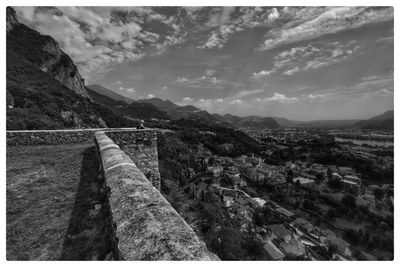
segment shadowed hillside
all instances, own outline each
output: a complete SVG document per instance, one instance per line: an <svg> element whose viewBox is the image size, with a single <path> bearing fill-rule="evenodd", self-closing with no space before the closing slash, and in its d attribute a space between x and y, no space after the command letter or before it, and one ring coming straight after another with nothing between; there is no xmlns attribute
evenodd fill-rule
<svg viewBox="0 0 400 267"><path fill-rule="evenodd" d="M39 129L81 128L90 127L120 127L124 125L124 119L118 117L109 110L93 103L84 86L83 81L71 59L58 48L58 44L51 37L43 35L18 22L12 9L8 7L7 12L7 62L6 80L7 84L7 97L10 108L7 112L7 130Z"/></svg>
<svg viewBox="0 0 400 267"><path fill-rule="evenodd" d="M354 126L359 128L368 129L389 130L393 130L394 128L394 111L392 110L371 118L370 119L361 121L355 124Z"/></svg>

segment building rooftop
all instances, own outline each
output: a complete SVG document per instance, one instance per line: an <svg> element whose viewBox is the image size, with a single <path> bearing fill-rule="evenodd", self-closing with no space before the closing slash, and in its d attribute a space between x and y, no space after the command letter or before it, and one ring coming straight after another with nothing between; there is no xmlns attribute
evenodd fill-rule
<svg viewBox="0 0 400 267"><path fill-rule="evenodd" d="M283 226L280 224L276 224L278 225L270 225L266 228L269 228L276 236L282 240L284 240L284 238L291 235L292 233L291 231L287 229Z"/></svg>
<svg viewBox="0 0 400 267"><path fill-rule="evenodd" d="M275 245L269 242L268 242L264 244L264 248L270 257L274 260L279 260L284 258L285 256Z"/></svg>
<svg viewBox="0 0 400 267"><path fill-rule="evenodd" d="M290 217L294 216L294 213L288 210L281 207L280 207L276 209L275 210L275 211L284 215L285 216Z"/></svg>

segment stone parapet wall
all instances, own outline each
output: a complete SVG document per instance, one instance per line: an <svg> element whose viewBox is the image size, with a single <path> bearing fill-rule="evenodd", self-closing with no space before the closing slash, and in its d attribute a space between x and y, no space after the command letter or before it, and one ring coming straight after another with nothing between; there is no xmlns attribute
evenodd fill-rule
<svg viewBox="0 0 400 267"><path fill-rule="evenodd" d="M115 133L100 131L95 134L96 142L98 147L106 185L109 189L109 206L111 212L114 238L118 253L117 258L125 260L218 260L217 256L209 252L204 242L200 240L190 227L161 194L150 182L132 160L110 137L114 138L120 145L129 147L128 151L132 152L135 146L139 147L154 143L156 131L140 131L129 133ZM142 141L130 146L129 142L132 138Z"/></svg>
<svg viewBox="0 0 400 267"><path fill-rule="evenodd" d="M157 139L157 132L154 130L142 130L134 131L118 130L113 131L108 131L106 134L129 156L139 169L147 178L153 185L153 186L159 190L161 185L158 164Z"/></svg>
<svg viewBox="0 0 400 267"><path fill-rule="evenodd" d="M123 130L127 131L130 130L134 130L131 128L106 128L102 129L79 129L57 130L32 130L10 131L6 131L7 146L15 146L38 145L52 145L63 144L78 143L83 142L92 141L95 132L101 130L108 131Z"/></svg>

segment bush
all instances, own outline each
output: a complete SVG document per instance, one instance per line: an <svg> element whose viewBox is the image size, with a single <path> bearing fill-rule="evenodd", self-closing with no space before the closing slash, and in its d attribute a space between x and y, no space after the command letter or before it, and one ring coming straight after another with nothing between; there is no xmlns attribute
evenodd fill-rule
<svg viewBox="0 0 400 267"><path fill-rule="evenodd" d="M347 194L343 196L342 201L343 205L349 208L355 208L356 206L356 199L353 195Z"/></svg>

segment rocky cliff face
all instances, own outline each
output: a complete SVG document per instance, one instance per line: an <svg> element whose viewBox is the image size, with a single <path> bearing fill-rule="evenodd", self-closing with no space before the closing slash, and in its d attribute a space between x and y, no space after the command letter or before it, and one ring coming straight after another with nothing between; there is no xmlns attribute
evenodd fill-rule
<svg viewBox="0 0 400 267"><path fill-rule="evenodd" d="M7 6L6 15L7 19L6 24L6 30L8 34L15 26L19 24L18 20L17 19L15 11L12 8L8 7Z"/></svg>
<svg viewBox="0 0 400 267"><path fill-rule="evenodd" d="M18 22L15 11L11 8L7 6L7 49L12 49L17 53L23 56L43 71L48 73L65 86L71 90L93 102L92 99L86 90L84 80L81 76L76 66L68 55L63 52L56 41L49 36L44 36L37 32ZM29 51L24 50L23 46L30 47ZM34 50L37 53L33 56L30 52Z"/></svg>
<svg viewBox="0 0 400 267"><path fill-rule="evenodd" d="M51 39L42 47L42 51L46 54L46 58L39 67L42 71L50 73L52 76L64 85L75 92L84 97L87 98L93 102L92 98L90 96L86 90L84 80L81 76L76 66L70 57L62 51L58 43L53 39Z"/></svg>

